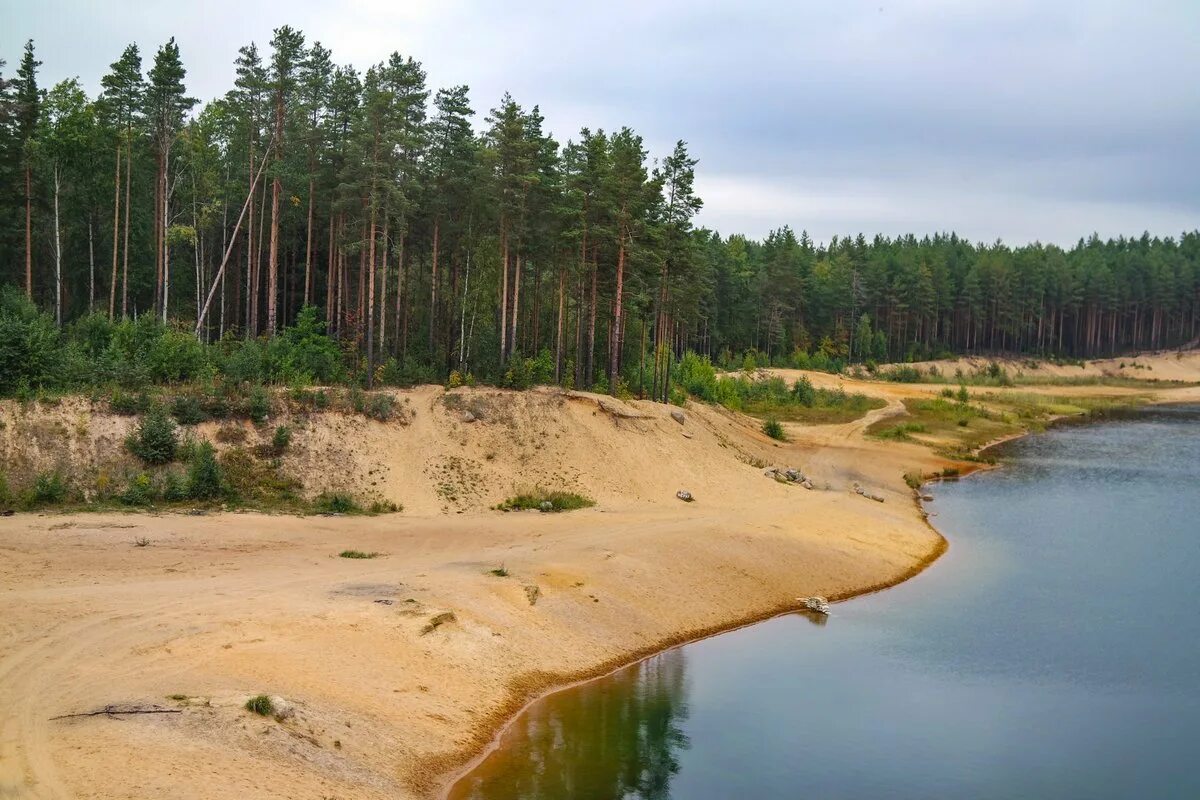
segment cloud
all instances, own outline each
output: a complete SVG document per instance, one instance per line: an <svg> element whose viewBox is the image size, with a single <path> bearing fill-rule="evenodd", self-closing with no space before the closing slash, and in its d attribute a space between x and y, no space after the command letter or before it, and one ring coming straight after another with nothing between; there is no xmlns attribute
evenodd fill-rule
<svg viewBox="0 0 1200 800"><path fill-rule="evenodd" d="M396 49L425 63L431 85L470 84L476 110L486 112L507 89L522 103L539 105L560 142L582 127L633 127L660 156L682 137L700 161L698 184L704 194L703 225L758 236L785 223L821 239L847 232L921 233L955 228L970 238L1072 242L1080 235L1152 232L1169 235L1198 225L1200 197L1192 176L1200 173L1200 11L1192 0L1034 2L1030 0L871 0L637 2L630 0L584 5L538 0L527 2L351 0L335 9L317 0L254 3L214 0L206 4L81 4L52 0L7 11L0 51L13 64L25 36L37 38L47 78L81 75L91 89L128 40L138 40L147 56L172 33L180 42L194 95L209 99L231 86L236 48L253 39L265 48L273 27L287 22L333 49L335 60L364 68Z"/></svg>

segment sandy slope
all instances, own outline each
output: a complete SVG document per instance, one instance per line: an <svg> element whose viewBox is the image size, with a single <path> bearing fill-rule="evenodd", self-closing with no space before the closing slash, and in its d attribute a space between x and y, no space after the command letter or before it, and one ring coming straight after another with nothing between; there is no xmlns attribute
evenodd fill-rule
<svg viewBox="0 0 1200 800"><path fill-rule="evenodd" d="M532 694L571 678L596 673L673 642L770 614L808 593L842 595L899 580L940 550L942 540L923 522L900 475L940 465L923 447L863 439L862 430L874 418L898 412L901 398L922 387L863 383L853 388L884 396L889 405L851 424L790 428L795 441L784 446L762 437L753 422L718 409L691 407L682 426L661 406L545 391L520 394L464 389L448 409L442 390L430 386L408 393L408 424L384 424L334 415L312 419L300 434L288 465L312 489L338 484L372 488L407 505L404 514L370 518L292 517L257 515L20 515L0 521L0 797L397 798L425 796L488 740L500 722ZM487 511L517 484L533 482L582 490L600 501L594 509L555 515ZM123 422L98 418L67 426L70 451L106 457L87 430L119 438ZM297 711L283 722L253 716L240 706L260 691L284 697ZM761 463L798 465L815 478L817 491L781 485L763 477ZM50 719L109 704L154 705L182 713ZM9 455L30 439L6 408ZM345 547L385 554L371 561L336 558ZM878 504L848 491L857 480L887 498ZM22 455L30 460L53 458L48 437ZM694 505L674 500L679 487L697 495ZM461 422L464 407L475 408L479 422ZM422 633L444 611L455 619ZM66 403L62 416L86 413ZM488 574L503 563L507 578Z"/></svg>

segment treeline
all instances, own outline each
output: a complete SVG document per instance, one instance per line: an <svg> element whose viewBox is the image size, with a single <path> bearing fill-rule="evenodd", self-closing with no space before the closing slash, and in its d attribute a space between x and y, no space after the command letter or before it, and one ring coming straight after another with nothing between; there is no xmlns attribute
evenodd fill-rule
<svg viewBox="0 0 1200 800"><path fill-rule="evenodd" d="M1191 343L1200 327L1200 236L1081 241L1074 247L973 245L951 234L921 239L839 238L821 246L785 227L760 242L695 228L694 160L684 142L653 160L637 133L584 129L563 145L546 132L540 111L503 96L476 131L474 106L465 85L431 91L420 63L396 54L364 71L336 64L330 51L285 25L262 52L252 43L238 51L235 84L225 96L202 105L187 94L184 60L172 39L145 62L136 44L121 52L92 99L74 79L43 89L32 41L11 77L0 77L0 281L18 286L61 327L90 314L119 319L150 317L187 330L203 341L273 339L312 305L347 361L346 372L370 384L388 374L445 379L452 371L500 383L530 365L565 384L667 397L672 362L691 349L722 363L740 363L748 351L759 362L903 360L956 352L1014 351L1086 356Z"/></svg>

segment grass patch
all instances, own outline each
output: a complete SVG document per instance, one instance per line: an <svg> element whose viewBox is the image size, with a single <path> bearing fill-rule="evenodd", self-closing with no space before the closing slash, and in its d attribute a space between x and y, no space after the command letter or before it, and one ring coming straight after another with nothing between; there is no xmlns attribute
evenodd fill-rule
<svg viewBox="0 0 1200 800"><path fill-rule="evenodd" d="M872 432L872 435L881 439L887 439L901 441L913 441L912 433L926 433L928 430L924 424L917 422L905 422L877 430Z"/></svg>
<svg viewBox="0 0 1200 800"><path fill-rule="evenodd" d="M496 508L503 511L528 510L537 510L545 512L559 512L584 508L595 505L594 501L582 495L570 492L545 490L539 487L521 490L515 495L500 503Z"/></svg>
<svg viewBox="0 0 1200 800"><path fill-rule="evenodd" d="M338 554L340 558L355 559L373 559L378 557L382 554L378 552L367 552L355 550L344 550Z"/></svg>
<svg viewBox="0 0 1200 800"><path fill-rule="evenodd" d="M271 716L274 711L274 704L269 696L260 694L247 700L244 706L246 710L261 716Z"/></svg>
<svg viewBox="0 0 1200 800"><path fill-rule="evenodd" d="M361 507L349 494L334 492L323 492L313 502L314 508L320 513L353 514L363 512Z"/></svg>

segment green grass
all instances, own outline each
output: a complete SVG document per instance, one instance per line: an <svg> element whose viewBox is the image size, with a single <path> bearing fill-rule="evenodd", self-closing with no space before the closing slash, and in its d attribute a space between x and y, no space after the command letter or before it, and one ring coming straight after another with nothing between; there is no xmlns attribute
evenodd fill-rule
<svg viewBox="0 0 1200 800"><path fill-rule="evenodd" d="M274 706L269 696L260 694L247 700L244 706L246 710L261 716L270 716L274 711Z"/></svg>
<svg viewBox="0 0 1200 800"><path fill-rule="evenodd" d="M565 491L547 490L537 487L521 490L515 495L500 503L496 508L503 511L532 510L559 512L584 508L595 505L594 501L580 494Z"/></svg>
<svg viewBox="0 0 1200 800"><path fill-rule="evenodd" d="M373 559L378 557L382 554L378 552L367 552L356 550L344 550L338 554L340 558L355 559Z"/></svg>
<svg viewBox="0 0 1200 800"><path fill-rule="evenodd" d="M911 434L916 433L926 433L927 429L924 424L917 422L906 422L883 428L872 433L876 438L904 441L913 441Z"/></svg>

